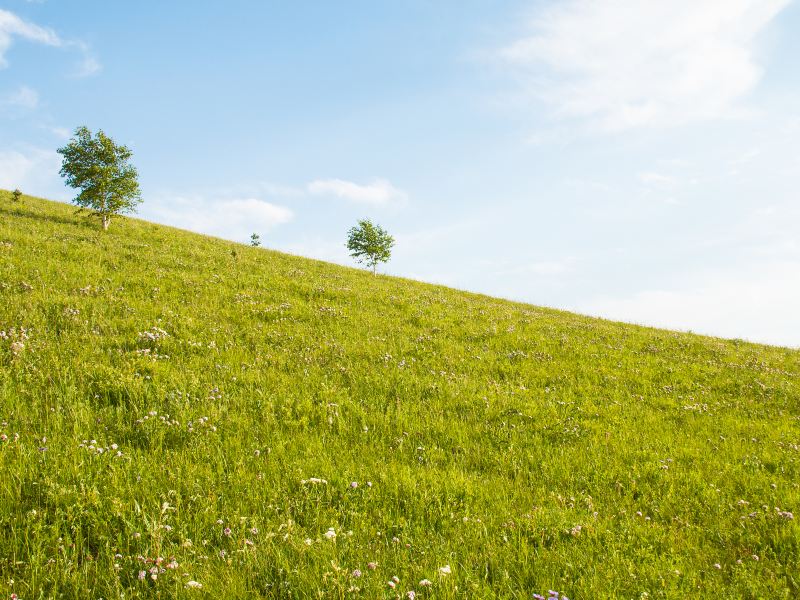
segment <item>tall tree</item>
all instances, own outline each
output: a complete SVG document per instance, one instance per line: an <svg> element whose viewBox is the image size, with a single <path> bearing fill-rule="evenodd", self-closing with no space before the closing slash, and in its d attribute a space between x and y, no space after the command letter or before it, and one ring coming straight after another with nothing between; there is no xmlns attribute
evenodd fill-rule
<svg viewBox="0 0 800 600"><path fill-rule="evenodd" d="M104 230L108 229L112 216L120 214L134 212L141 199L137 169L129 163L132 153L130 149L123 145L118 145L100 129L95 136L87 127L83 126L76 129L74 136L65 147L58 149L63 158L60 173L69 186L81 190L73 202L100 219Z"/></svg>
<svg viewBox="0 0 800 600"><path fill-rule="evenodd" d="M391 251L395 242L394 238L380 226L373 223L369 220L360 220L357 225L349 230L348 236L347 247L351 255L360 263L366 263L372 270L374 275L376 275L377 263L388 262L391 256Z"/></svg>

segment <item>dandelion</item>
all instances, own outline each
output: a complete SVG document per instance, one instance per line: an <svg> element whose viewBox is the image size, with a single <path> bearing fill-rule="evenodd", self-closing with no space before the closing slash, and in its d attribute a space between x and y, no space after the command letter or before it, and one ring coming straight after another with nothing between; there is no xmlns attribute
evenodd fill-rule
<svg viewBox="0 0 800 600"><path fill-rule="evenodd" d="M449 564L439 568L438 571L441 575L447 575L451 574L452 570Z"/></svg>

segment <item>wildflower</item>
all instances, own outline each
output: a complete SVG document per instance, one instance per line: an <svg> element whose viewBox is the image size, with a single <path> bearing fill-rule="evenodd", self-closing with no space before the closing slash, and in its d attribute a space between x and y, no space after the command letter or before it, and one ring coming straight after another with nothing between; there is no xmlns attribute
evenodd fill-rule
<svg viewBox="0 0 800 600"><path fill-rule="evenodd" d="M432 585L432 583L430 580L426 579L422 579L419 583L420 586L423 587L428 587Z"/></svg>
<svg viewBox="0 0 800 600"><path fill-rule="evenodd" d="M759 556L754 554L753 556L752 554L752 559L755 561L759 561Z"/></svg>
<svg viewBox="0 0 800 600"><path fill-rule="evenodd" d="M720 564L718 563L713 564L714 568L718 569L719 571L722 568Z"/></svg>
<svg viewBox="0 0 800 600"><path fill-rule="evenodd" d="M258 529L256 527L252 527L250 531L252 535L257 535L258 533Z"/></svg>
<svg viewBox="0 0 800 600"><path fill-rule="evenodd" d="M330 528L324 533L324 537L325 537L330 540L331 539L335 539L336 537L336 533L334 529L335 528Z"/></svg>
<svg viewBox="0 0 800 600"><path fill-rule="evenodd" d="M408 591L406 595L409 600L415 600L416 598L416 593L412 590L410 591Z"/></svg>
<svg viewBox="0 0 800 600"><path fill-rule="evenodd" d="M350 483L350 488L352 489L356 489L358 487L358 483L354 481Z"/></svg>
<svg viewBox="0 0 800 600"><path fill-rule="evenodd" d="M369 562L367 565L367 567L371 570L373 570L377 569L377 563L373 562Z"/></svg>
<svg viewBox="0 0 800 600"><path fill-rule="evenodd" d="M232 532L230 528L229 527L225 527L227 528L224 528L223 533L226 537L230 537Z"/></svg>
<svg viewBox="0 0 800 600"><path fill-rule="evenodd" d="M441 575L447 575L451 574L452 570L449 564L439 568L438 571Z"/></svg>
<svg viewBox="0 0 800 600"><path fill-rule="evenodd" d="M190 580L185 584L185 588L190 589L200 589L203 587L202 584L196 581L192 580Z"/></svg>
<svg viewBox="0 0 800 600"><path fill-rule="evenodd" d="M173 558L170 563L169 562L166 566L167 569L174 570L178 568L179 566L178 562Z"/></svg>
<svg viewBox="0 0 800 600"><path fill-rule="evenodd" d="M225 523L224 522L222 519L218 519L216 522L217 525L221 525Z"/></svg>
<svg viewBox="0 0 800 600"><path fill-rule="evenodd" d="M249 539L245 539L245 545L248 546L254 546L254 542L253 541Z"/></svg>
<svg viewBox="0 0 800 600"><path fill-rule="evenodd" d="M396 588L396 584L395 582L390 580L387 583L388 586L393 589Z"/></svg>
<svg viewBox="0 0 800 600"><path fill-rule="evenodd" d="M301 484L305 485L306 484L323 485L327 485L327 480L319 478L313 477L310 478L306 480L301 480Z"/></svg>
<svg viewBox="0 0 800 600"><path fill-rule="evenodd" d="M254 452L254 456L257 457L259 457L261 453L262 452L258 449L257 448Z"/></svg>
<svg viewBox="0 0 800 600"><path fill-rule="evenodd" d="M352 572L351 576L355 578L359 578L362 576L362 572L358 569L356 569Z"/></svg>
<svg viewBox="0 0 800 600"><path fill-rule="evenodd" d="M138 579L140 580L144 580L146 577L146 571L142 570L141 569L138 573Z"/></svg>
<svg viewBox="0 0 800 600"><path fill-rule="evenodd" d="M400 580L397 576L393 576L392 579L395 583L399 583L400 581Z"/></svg>
<svg viewBox="0 0 800 600"><path fill-rule="evenodd" d="M305 545L310 546L313 544L313 540L309 539L311 538L306 538L304 541Z"/></svg>

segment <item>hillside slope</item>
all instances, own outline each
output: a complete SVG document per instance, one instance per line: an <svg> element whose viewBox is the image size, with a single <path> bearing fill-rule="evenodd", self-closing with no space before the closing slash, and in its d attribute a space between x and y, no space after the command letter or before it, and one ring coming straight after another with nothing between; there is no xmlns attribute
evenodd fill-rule
<svg viewBox="0 0 800 600"><path fill-rule="evenodd" d="M554 589L572 598L795 598L800 596L800 528L794 514L800 507L800 352L607 322L364 272L218 240L132 219L117 219L105 234L68 206L28 197L15 205L0 191L0 520L0 597L39 598L407 598L530 598Z"/></svg>

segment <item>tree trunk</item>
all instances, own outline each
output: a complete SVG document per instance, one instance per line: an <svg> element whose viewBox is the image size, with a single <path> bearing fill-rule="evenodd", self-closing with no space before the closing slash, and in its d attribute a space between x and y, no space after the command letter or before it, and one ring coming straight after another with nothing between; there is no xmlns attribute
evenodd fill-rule
<svg viewBox="0 0 800 600"><path fill-rule="evenodd" d="M373 276L376 276L377 273L376 272L377 265L375 264L373 264Z"/></svg>
<svg viewBox="0 0 800 600"><path fill-rule="evenodd" d="M103 216L102 214L102 226L104 231L107 231L110 224L110 218L109 216L104 214Z"/></svg>

